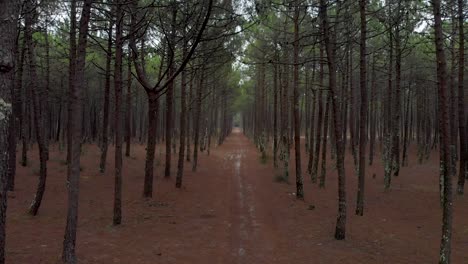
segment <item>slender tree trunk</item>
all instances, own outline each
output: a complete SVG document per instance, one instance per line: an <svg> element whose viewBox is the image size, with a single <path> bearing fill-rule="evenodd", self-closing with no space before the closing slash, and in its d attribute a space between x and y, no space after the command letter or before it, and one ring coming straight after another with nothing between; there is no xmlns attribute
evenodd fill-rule
<svg viewBox="0 0 468 264"><path fill-rule="evenodd" d="M115 53L114 78L115 108L114 112L115 116L114 120L115 124L114 128L115 130L115 169L114 194L113 225L121 225L122 211L121 207L122 201L122 138L123 140L122 131L122 68L123 48L122 50L123 42L122 38L123 30L123 0L117 0L116 11L116 36L115 40L116 44Z"/></svg>
<svg viewBox="0 0 468 264"><path fill-rule="evenodd" d="M68 115L67 134L67 164L70 163L71 156L71 152L72 136L73 132L70 131L72 126L71 122L73 118L69 118L73 115L71 104L72 104L71 100L72 96L72 92L74 89L75 82L76 64L77 49L76 44L76 32L77 28L76 24L77 14L76 0L72 0L70 8L70 31L69 35L70 35L69 41L70 45L69 52L69 78L68 82L69 86L69 93L68 110L67 117Z"/></svg>
<svg viewBox="0 0 468 264"><path fill-rule="evenodd" d="M400 29L398 25L395 31L395 85L394 96L393 100L394 106L392 110L393 116L393 123L392 128L393 132L392 139L392 170L395 177L399 175L400 165L400 131L401 123L400 125L401 115L401 67L402 55L401 44ZM397 7L398 17L401 15L400 8L401 3L398 1L398 9Z"/></svg>
<svg viewBox="0 0 468 264"><path fill-rule="evenodd" d="M275 168L279 167L278 166L278 83L277 74L278 68L277 64L273 64L273 87L274 91L273 114L273 163Z"/></svg>
<svg viewBox="0 0 468 264"><path fill-rule="evenodd" d="M105 81L104 96L103 122L102 127L102 141L100 163L100 172L103 173L105 172L107 156L108 144L108 138L109 116L109 104L111 79L111 71L112 51L112 47L113 41L112 43L113 19L112 15L109 23L107 44L106 57Z"/></svg>
<svg viewBox="0 0 468 264"><path fill-rule="evenodd" d="M321 172L319 182L319 186L320 188L324 188L325 186L326 172L326 162L327 154L326 156L327 150L327 143L329 124L329 119L330 99L330 95L329 97L327 93L326 100L325 113L324 117L323 132L323 138L321 164ZM332 145L331 148L333 147Z"/></svg>
<svg viewBox="0 0 468 264"><path fill-rule="evenodd" d="M181 188L182 184L183 175L184 169L185 147L185 143L186 135L185 136L186 123L186 71L181 72L181 91L180 89L181 97L180 106L181 110L180 115L180 119L179 152L178 165L177 169L176 184L176 188ZM186 55L186 46L184 42L183 54L184 58Z"/></svg>
<svg viewBox="0 0 468 264"><path fill-rule="evenodd" d="M303 180L301 172L301 163L300 140L300 135L301 129L299 107L299 20L300 10L299 3L297 0L295 4L294 19L294 86L293 90L294 116L294 132L295 154L296 178L296 196L299 200L304 198L303 187Z"/></svg>
<svg viewBox="0 0 468 264"><path fill-rule="evenodd" d="M376 127L377 105L377 96L376 75L376 71L375 66L376 60L374 55L372 59L372 70L371 97L371 109L370 113L371 113L370 119L371 117L370 126L370 132L369 153L369 166L372 166L373 162L375 149L376 133Z"/></svg>
<svg viewBox="0 0 468 264"><path fill-rule="evenodd" d="M452 185L451 175L449 170L450 154L449 125L447 89L447 70L446 59L444 49L444 37L442 27L441 0L432 0L434 20L435 21L434 28L437 63L438 91L438 98L441 102L439 111L441 120L439 129L440 131L442 141L440 147L442 151L441 160L441 170L443 177L444 184L443 187L443 204L442 233L439 263L442 264L447 264L451 263L451 244L452 228L453 208Z"/></svg>
<svg viewBox="0 0 468 264"><path fill-rule="evenodd" d="M385 189L389 189L391 184L391 173L393 168L392 163L392 159L393 157L391 149L392 143L391 137L392 135L392 121L391 117L392 109L392 99L393 81L392 77L393 73L393 36L392 29L389 29L389 56L388 60L389 65L388 70L388 85L387 89L386 114L385 113L386 119L384 142L383 158L384 164L384 185ZM392 8L391 4L388 4L389 11Z"/></svg>
<svg viewBox="0 0 468 264"><path fill-rule="evenodd" d="M311 150L310 156L314 155L312 156L313 163L311 173L311 179L314 184L317 180L320 150L321 142L321 130L323 119L323 91L322 93L324 82L324 62L323 64L324 56L324 52L323 45L321 45L320 50L320 57L321 59L319 73L319 88L316 92L317 97L318 113L316 128L316 134L315 136L316 140L314 154Z"/></svg>
<svg viewBox="0 0 468 264"><path fill-rule="evenodd" d="M464 83L464 64L465 62L464 57L465 53L464 52L464 25L463 0L458 0L458 19L459 41L459 52L458 85L458 117L460 150L459 159L460 160L459 165L458 188L457 189L458 194L463 194L464 190L465 179L468 178L468 150L467 133L465 125L465 106Z"/></svg>
<svg viewBox="0 0 468 264"><path fill-rule="evenodd" d="M125 152L125 156L128 157L130 156L131 144L131 123L132 109L131 111L132 105L132 96L131 92L132 82L131 61L131 57L129 54L128 59L127 80L127 92L126 105L126 109L125 130L126 130L125 134L126 148Z"/></svg>
<svg viewBox="0 0 468 264"><path fill-rule="evenodd" d="M155 157L156 137L157 122L158 104L158 99L156 94L152 93L148 93L148 120L147 143L147 149L145 165L145 171L143 197L148 198L152 197L153 189L154 161Z"/></svg>
<svg viewBox="0 0 468 264"><path fill-rule="evenodd" d="M198 151L199 147L200 127L201 112L202 110L201 106L202 100L202 91L204 83L203 81L204 77L204 69L202 69L202 70L199 82L197 89L196 106L194 122L194 145L193 156L192 171L196 171L198 163Z"/></svg>
<svg viewBox="0 0 468 264"><path fill-rule="evenodd" d="M451 28L452 30L450 40L450 45L451 63L450 67L449 88L449 113L450 147L450 172L452 176L456 176L457 148L457 135L458 130L456 127L456 109L457 105L456 90L456 84L455 80L456 76L456 62L457 64L456 55L456 50L455 46L457 31L457 21L456 16L457 12L456 10L457 0L450 0L449 3L451 7Z"/></svg>
<svg viewBox="0 0 468 264"><path fill-rule="evenodd" d="M79 187L80 169L80 159L82 132L82 115L78 114L69 116L70 143L69 148L70 158L67 175L68 181L68 205L67 218L63 246L62 259L65 264L76 264L77 260L75 250L78 214ZM82 113L83 90L85 89L85 64L88 29L88 25L90 18L91 7L94 0L84 0L81 17L79 25L79 38L77 50L76 65L76 72L72 71L72 75L71 79L75 84L71 88L70 113ZM74 0L72 0L72 4L76 4Z"/></svg>
<svg viewBox="0 0 468 264"><path fill-rule="evenodd" d="M404 124L403 148L402 153L402 166L407 166L408 161L408 151L409 137L409 133L410 107L410 103L411 93L410 88L409 86L406 100Z"/></svg>
<svg viewBox="0 0 468 264"><path fill-rule="evenodd" d="M334 126L334 133L336 145L336 165L338 173L338 211L336 227L334 236L336 240L341 240L345 239L346 229L346 197L345 180L344 157L343 140L341 122L341 117L338 99L338 95L336 91L336 75L335 52L334 38L330 32L330 27L328 19L326 0L320 0L320 13L322 21L324 39L328 60L327 60L329 71L329 81L330 95L332 99L332 115Z"/></svg>
<svg viewBox="0 0 468 264"><path fill-rule="evenodd" d="M366 60L366 36L367 32L366 11L366 0L359 0L360 12L361 27L360 50L360 83L361 101L359 129L359 166L357 199L356 212L355 210L356 215L362 216L364 212L364 205L365 171L365 160L367 137L367 103L367 83Z"/></svg>
<svg viewBox="0 0 468 264"><path fill-rule="evenodd" d="M191 131L191 120L193 120L193 116L192 112L193 108L193 79L195 78L193 72L190 77L189 96L188 95L187 116L187 148L186 161L189 162L191 161L191 138L192 140Z"/></svg>
<svg viewBox="0 0 468 264"><path fill-rule="evenodd" d="M42 92L42 105L41 109L42 113L42 126L44 138L45 152L47 162L49 159L49 147L50 135L52 132L49 125L51 122L51 118L49 118L50 98L49 94L50 84L50 54L49 35L48 31L49 19L50 18L46 17L45 22L45 54L46 69L45 84L44 90Z"/></svg>
<svg viewBox="0 0 468 264"><path fill-rule="evenodd" d="M171 81L167 87L166 98L166 120L165 135L166 145L165 174L165 178L169 178L171 175L171 152L172 136L174 124L173 109L174 85L174 81ZM175 44L175 26L176 21L177 9L175 3L172 3L172 20L171 27L170 40L167 46L173 46L167 50L170 50L169 59L169 65L171 65L169 71L169 77L174 74L175 68L173 65Z"/></svg>

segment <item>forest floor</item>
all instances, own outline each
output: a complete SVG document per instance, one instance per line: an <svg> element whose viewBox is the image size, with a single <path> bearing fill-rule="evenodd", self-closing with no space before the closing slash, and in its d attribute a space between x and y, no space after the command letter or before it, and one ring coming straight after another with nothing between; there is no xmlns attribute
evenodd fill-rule
<svg viewBox="0 0 468 264"><path fill-rule="evenodd" d="M237 130L219 147L212 149L210 155L201 154L197 172L191 172L191 163L186 163L183 187L180 191L174 187L176 155L173 160L173 176L169 180L162 178L163 166L156 166L155 192L153 200L141 197L144 171L145 146L133 144L131 157L124 159L123 182L123 225L112 227L113 193L113 147L109 150L107 172L103 175L98 172L99 152L96 146L87 145L83 147L77 251L80 263L166 264L171 263L191 264L202 263L250 263L254 264L289 263L437 263L441 229L441 211L438 198L438 158L435 152L427 163L418 166L414 152L410 156L410 165L402 169L399 177L393 179L391 190L383 191L383 170L378 156L374 166L367 169L365 213L362 217L354 215L357 183L351 156L346 157L348 216L346 241L337 241L333 238L337 208L337 180L332 161L328 160L328 170L325 190L312 184L308 174L304 173L305 201L296 201L295 196L294 173L291 169L290 184L276 182L275 177L280 171L274 171L271 160L262 165L259 154L251 142ZM35 191L38 163L35 149L31 151L31 163L27 168L18 167L15 193L9 193L7 225L7 263L58 263L61 253L67 205L65 152L52 149L50 156L46 193L38 215L32 218L26 212ZM468 264L468 196L454 196L454 228L452 244L452 264ZM163 149L157 148L157 159L163 161ZM307 160L304 153L303 162L305 171Z"/></svg>

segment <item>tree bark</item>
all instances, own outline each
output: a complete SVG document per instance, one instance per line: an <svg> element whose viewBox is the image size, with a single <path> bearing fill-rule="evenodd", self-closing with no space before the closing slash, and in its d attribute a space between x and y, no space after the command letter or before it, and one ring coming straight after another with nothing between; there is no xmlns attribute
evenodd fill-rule
<svg viewBox="0 0 468 264"><path fill-rule="evenodd" d="M320 189L325 187L326 173L326 163L327 143L329 126L329 122L330 96L329 97L327 93L326 100L325 113L324 117L323 132L322 154L321 161L321 172L319 181L319 185ZM318 127L319 131L322 128ZM318 158L317 156L317 160L318 162Z"/></svg>
<svg viewBox="0 0 468 264"><path fill-rule="evenodd" d="M185 141L186 137L185 133L186 127L186 77L186 71L182 71L181 76L181 89L180 94L181 92L180 106L181 110L180 115L180 124L179 147L179 152L177 172L176 181L176 188L181 188L182 184L183 174L184 169L185 147ZM186 50L185 43L184 44L183 53L185 58Z"/></svg>
<svg viewBox="0 0 468 264"><path fill-rule="evenodd" d="M132 101L132 96L131 92L132 82L131 61L131 57L129 54L128 58L127 79L126 109L125 128L125 139L126 145L125 156L128 157L130 156L131 146L131 131Z"/></svg>
<svg viewBox="0 0 468 264"><path fill-rule="evenodd" d="M67 178L68 192L68 205L67 218L63 246L62 261L67 264L76 264L77 260L75 250L77 226L78 214L79 184L80 172L80 158L82 134L82 114L69 115L69 129L71 136L71 141L69 146L70 160L68 164ZM83 108L82 104L83 96L83 91L85 87L85 70L88 27L93 0L84 0L83 8L79 25L79 36L77 50L76 67L71 79L75 85L71 85L70 102L70 113L81 113ZM72 3L76 1L72 0Z"/></svg>
<svg viewBox="0 0 468 264"><path fill-rule="evenodd" d="M44 134L44 129L42 129L42 112L40 108L40 94L37 82L36 60L32 37L33 31L34 17L36 13L35 6L36 4L34 0L27 0L26 5L26 9L27 11L25 19L25 38L28 54L30 84L28 85L31 90L34 113L34 126L39 152L40 165L39 180L36 193L30 206L28 213L32 215L36 215L40 207L45 189L47 174L47 158Z"/></svg>
<svg viewBox="0 0 468 264"><path fill-rule="evenodd" d="M109 104L111 79L111 72L112 50L113 43L112 38L112 34L113 30L114 20L112 14L110 19L109 23L107 44L106 57L105 79L104 96L103 122L102 129L102 141L100 163L100 172L103 173L105 172L107 156L108 144L108 138L109 116Z"/></svg>
<svg viewBox="0 0 468 264"><path fill-rule="evenodd" d="M158 99L155 94L151 93L148 96L148 123L147 140L145 168L144 186L143 197L148 198L152 198L153 186L154 164L156 141L157 118L156 114L158 111Z"/></svg>
<svg viewBox="0 0 468 264"><path fill-rule="evenodd" d="M300 10L299 3L297 0L295 4L294 19L294 81L293 79L294 85L293 91L294 101L293 99L294 107L294 132L295 154L296 178L296 195L297 199L304 199L303 185L303 181L301 169L301 163L300 140L300 135L301 129L299 107L299 20Z"/></svg>
<svg viewBox="0 0 468 264"><path fill-rule="evenodd" d="M9 123L12 118L12 97L11 92L14 86L15 66L15 55L18 21L20 9L20 1L0 1L0 33L0 64L0 149L5 150L9 148L10 141L9 140ZM7 190L8 180L7 176L9 155L9 151L0 151L0 264L5 264L5 248L6 234L5 230L7 206Z"/></svg>
<svg viewBox="0 0 468 264"><path fill-rule="evenodd" d="M346 197L345 180L344 157L343 141L341 123L341 117L338 99L338 95L336 89L336 75L335 52L335 47L334 38L330 32L330 28L327 11L327 0L320 0L320 13L322 21L325 46L328 60L327 61L329 72L329 83L330 95L332 99L332 115L334 126L334 133L336 145L336 165L338 173L338 212L335 233L334 237L338 240L342 240L345 239L346 231Z"/></svg>
<svg viewBox="0 0 468 264"><path fill-rule="evenodd" d="M357 196L356 215L362 216L364 212L364 199L365 177L365 160L367 137L367 103L367 83L366 60L366 36L367 32L366 11L366 0L359 0L360 12L361 27L360 46L360 81L361 103L360 113L359 132L359 148L358 187Z"/></svg>
<svg viewBox="0 0 468 264"><path fill-rule="evenodd" d="M458 90L458 109L459 141L460 143L459 166L458 185L457 190L458 194L463 194L464 191L465 179L468 178L468 149L467 134L465 124L465 106L464 83L464 62L465 64L464 55L464 19L463 6L464 0L458 0L458 19L459 41L459 47Z"/></svg>
<svg viewBox="0 0 468 264"><path fill-rule="evenodd" d="M205 73L203 68L201 72L200 80L198 80L197 94L196 101L196 106L194 122L194 143L193 154L192 171L196 171L198 163L199 137L200 139L200 123L202 107L201 108L202 100L202 91L204 83L203 78L204 80Z"/></svg>
<svg viewBox="0 0 468 264"><path fill-rule="evenodd" d="M113 225L121 225L122 211L121 207L122 201L122 139L123 141L122 130L122 74L123 42L122 38L123 30L123 6L122 0L116 0L116 33L115 44L116 42L115 53L114 78L115 108L114 112L115 116L114 119L115 123L114 127L115 131L115 168L114 191Z"/></svg>
<svg viewBox="0 0 468 264"><path fill-rule="evenodd" d="M447 81L447 66L444 48L444 38L442 28L441 0L433 0L432 2L434 19L434 28L437 64L438 90L438 100L440 100L439 117L441 118L439 130L440 132L442 141L440 147L442 154L440 157L441 168L440 169L443 176L443 206L442 229L442 235L440 249L440 253L439 264L447 264L451 263L451 241L452 229L453 207L452 186L451 177L449 169L450 155L449 118L448 114Z"/></svg>

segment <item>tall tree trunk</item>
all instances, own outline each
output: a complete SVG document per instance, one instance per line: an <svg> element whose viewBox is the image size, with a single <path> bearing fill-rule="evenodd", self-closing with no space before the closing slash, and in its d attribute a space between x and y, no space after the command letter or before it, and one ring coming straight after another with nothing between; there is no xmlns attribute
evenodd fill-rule
<svg viewBox="0 0 468 264"><path fill-rule="evenodd" d="M186 113L186 71L184 70L181 74L181 91L180 89L181 97L180 106L181 110L180 115L180 124L179 147L179 152L177 172L176 181L176 188L181 188L184 169L185 147L185 141L186 137L185 133L186 127L186 118L187 120ZM185 58L186 52L186 43L184 43L183 54Z"/></svg>
<svg viewBox="0 0 468 264"><path fill-rule="evenodd" d="M71 143L69 146L70 160L67 173L68 181L68 205L67 218L63 246L62 261L67 264L76 264L77 260L75 250L77 226L78 214L79 186L80 170L80 158L82 134L82 114L69 115L69 128L71 136ZM83 96L83 91L85 88L85 70L88 27L93 0L84 0L79 26L79 36L77 50L76 67L71 79L74 83L70 95L70 113L81 113L83 108L82 104ZM72 0L72 3L76 1Z"/></svg>
<svg viewBox="0 0 468 264"><path fill-rule="evenodd" d="M273 86L274 92L273 113L273 163L275 168L279 167L278 166L278 93L279 93L277 73L278 69L278 68L277 64L273 64Z"/></svg>
<svg viewBox="0 0 468 264"><path fill-rule="evenodd" d="M387 90L386 111L385 115L386 119L384 142L383 141L384 149L382 155L383 155L384 171L384 188L389 190L391 183L391 173L393 168L392 163L392 157L393 159L392 150L392 121L391 117L392 109L393 72L393 36L392 27L389 30L389 55L388 62L389 60L388 73L388 85ZM388 4L389 12L389 17L391 14L392 6L390 1Z"/></svg>
<svg viewBox="0 0 468 264"><path fill-rule="evenodd" d="M71 117L73 114L71 104L72 104L71 100L72 96L72 91L74 90L75 80L77 54L76 39L76 35L77 25L76 27L77 11L76 0L72 0L70 8L70 19L69 46L70 44L69 51L69 77L68 81L69 87L68 114L67 112L68 119L67 130L67 164L70 163L71 155L72 134L71 129L72 125L71 123L72 119Z"/></svg>
<svg viewBox="0 0 468 264"><path fill-rule="evenodd" d="M12 97L11 92L14 86L15 70L15 56L18 20L20 11L20 1L0 1L0 33L0 64L0 149L4 150L8 149L11 143L9 139L9 121L14 118L12 115ZM5 230L7 206L7 190L8 180L7 176L9 155L9 151L0 151L0 264L5 264L5 248L6 234Z"/></svg>
<svg viewBox="0 0 468 264"><path fill-rule="evenodd" d="M458 188L457 189L458 194L463 194L465 181L465 178L468 178L468 149L467 134L465 124L465 119L464 76L464 62L464 20L463 6L464 0L458 0L458 18L459 40L459 58L458 81L458 111L460 151L459 160L460 160L459 165Z"/></svg>
<svg viewBox="0 0 468 264"><path fill-rule="evenodd" d="M49 159L49 146L50 136L52 132L49 125L52 121L49 114L50 102L49 89L50 91L50 54L49 35L48 31L49 19L50 18L46 17L45 22L45 54L46 69L45 78L45 86L42 92L42 105L41 109L42 113L42 126L44 138L45 152L47 162Z"/></svg>
<svg viewBox="0 0 468 264"><path fill-rule="evenodd" d="M100 163L100 172L103 173L105 172L107 156L108 144L108 138L109 116L109 108L111 77L112 48L112 36L114 21L112 14L109 23L108 34L106 56L105 81L104 94L103 124L102 125L102 141Z"/></svg>
<svg viewBox="0 0 468 264"><path fill-rule="evenodd" d="M344 157L343 140L341 122L341 117L338 99L338 95L336 89L336 75L335 52L335 39L330 32L330 28L327 11L327 0L320 0L320 13L322 21L325 46L328 60L327 60L329 71L329 83L330 95L332 99L332 115L334 126L334 133L336 145L336 165L338 173L338 211L336 227L334 236L336 240L341 240L345 239L346 229L346 197L345 180Z"/></svg>
<svg viewBox="0 0 468 264"><path fill-rule="evenodd" d="M10 119L9 142L9 166L7 181L8 179L8 191L14 191L15 184L16 166L16 147L18 138L17 133L20 133L20 136L23 137L24 131L22 123L23 115L22 107L23 100L22 96L23 78L24 62L26 47L25 42L25 38L23 38L23 45L20 50L18 42L16 42L16 57L15 61L17 64L17 72L15 78L15 84L16 85L12 86L11 95L15 100L12 100L12 118ZM23 163L27 163L27 158L25 158ZM17 28L20 28L19 24Z"/></svg>
<svg viewBox="0 0 468 264"><path fill-rule="evenodd" d="M187 116L187 148L186 161L189 162L191 161L191 138L192 140L191 131L191 120L193 120L193 116L192 112L193 108L193 81L195 77L195 75L193 71L190 76L189 95L188 95Z"/></svg>
<svg viewBox="0 0 468 264"><path fill-rule="evenodd" d="M202 100L202 91L204 83L204 77L205 73L203 68L202 70L197 89L196 106L194 122L194 145L193 156L192 171L196 171L198 163L198 151L199 147L200 129L200 123L202 107L201 108Z"/></svg>
<svg viewBox="0 0 468 264"><path fill-rule="evenodd" d="M439 110L441 119L439 128L442 141L440 147L442 154L440 157L442 166L440 169L442 173L444 182L443 189L444 193L443 200L442 237L441 240L439 264L447 264L451 263L451 241L452 229L453 207L452 187L451 176L449 170L450 154L449 125L447 89L447 70L446 59L444 49L444 37L442 27L441 0L433 0L432 3L433 7L435 43L436 49L437 66L438 88L438 100L440 100L440 106Z"/></svg>
<svg viewBox="0 0 468 264"><path fill-rule="evenodd" d="M114 192L113 225L120 225L122 217L122 208L121 210L122 198L122 142L123 138L122 133L122 75L123 41L122 37L123 31L123 0L117 0L116 11L116 36L115 43L116 41L115 55L114 76L115 110L114 109L115 119L114 117L115 125L114 127L115 131L115 169Z"/></svg>
<svg viewBox="0 0 468 264"><path fill-rule="evenodd" d="M127 80L127 87L126 108L125 129L125 137L126 145L125 156L128 157L130 156L131 142L131 122L132 110L131 112L132 104L132 96L131 92L132 82L131 61L131 57L129 54L128 59Z"/></svg>
<svg viewBox="0 0 468 264"><path fill-rule="evenodd" d="M311 179L314 184L317 181L318 169L320 151L321 141L321 130L323 119L323 97L324 73L324 49L322 44L320 47L320 57L321 59L319 73L319 88L316 92L317 103L318 107L318 114L316 128L315 132L316 132L315 136L316 140L314 154L311 150L310 156L314 156L312 157L313 163L311 173Z"/></svg>
<svg viewBox="0 0 468 264"><path fill-rule="evenodd" d="M367 126L366 128L367 122L367 83L366 60L366 36L367 32L366 11L366 0L359 0L360 12L361 27L360 46L360 83L361 101L359 129L359 148L358 187L357 196L356 215L362 216L364 212L364 199L365 177L365 160L367 137Z"/></svg>
<svg viewBox="0 0 468 264"><path fill-rule="evenodd" d="M373 162L375 149L376 133L376 118L378 114L377 109L377 96L376 75L375 63L376 64L375 54L372 58L372 73L371 79L372 77L371 86L371 101L370 99L371 105L371 109L369 113L371 113L370 120L371 118L370 125L370 132L369 153L369 166L372 166Z"/></svg>
<svg viewBox="0 0 468 264"><path fill-rule="evenodd" d="M301 129L299 107L299 18L300 12L299 1L296 1L295 5L294 18L294 86L293 90L294 116L294 132L295 154L296 178L296 196L299 200L304 198L303 187L303 180L301 172L301 163L300 140L300 135Z"/></svg>
<svg viewBox="0 0 468 264"><path fill-rule="evenodd" d="M395 83L394 96L393 100L394 106L392 110L393 115L392 136L392 170L394 176L398 176L400 168L400 131L401 123L400 125L401 115L401 68L402 54L401 45L400 28L398 25L395 31ZM399 17L401 13L400 8L401 2L398 2L397 17Z"/></svg>
<svg viewBox="0 0 468 264"><path fill-rule="evenodd" d="M450 150L450 172L452 176L456 175L457 149L457 135L458 130L456 127L456 109L457 105L456 90L456 84L455 80L456 76L456 50L455 45L457 33L457 21L456 16L457 12L456 10L457 0L452 0L448 2L451 6L451 18L450 18L452 33L451 31L450 44L450 53L451 63L450 67L449 88L449 116Z"/></svg>
<svg viewBox="0 0 468 264"><path fill-rule="evenodd" d="M147 149L145 165L145 171L143 197L148 198L152 197L153 189L154 161L155 157L156 137L157 122L158 104L158 100L157 95L153 93L148 93L148 120L147 143Z"/></svg>
<svg viewBox="0 0 468 264"><path fill-rule="evenodd" d="M165 133L166 145L165 174L165 178L170 177L171 173L171 150L172 136L174 124L173 109L174 85L174 81L171 81L167 87L166 98L166 122ZM169 79L174 73L175 69L174 65L175 33L175 27L177 11L177 7L175 3L172 3L172 15L171 32L169 36L170 40L168 44L172 48L168 48L169 53Z"/></svg>
<svg viewBox="0 0 468 264"><path fill-rule="evenodd" d="M324 189L325 185L326 173L326 159L327 147L327 143L329 124L329 119L330 99L330 95L329 97L327 93L326 100L325 113L324 117L323 132L322 154L321 161L321 172L319 182L319 187ZM330 149L334 147L332 146L331 145ZM320 127L316 128L320 130ZM318 161L318 156L317 159Z"/></svg>

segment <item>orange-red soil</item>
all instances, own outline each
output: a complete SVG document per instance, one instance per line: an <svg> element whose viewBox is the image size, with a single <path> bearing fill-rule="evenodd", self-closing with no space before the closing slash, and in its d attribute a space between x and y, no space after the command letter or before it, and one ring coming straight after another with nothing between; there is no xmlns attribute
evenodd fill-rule
<svg viewBox="0 0 468 264"><path fill-rule="evenodd" d="M176 168L172 170L173 177L168 180L162 178L163 166L156 166L155 190L154 198L148 200L141 198L144 170L145 146L132 145L132 157L124 159L123 182L123 225L116 227L112 226L113 187L113 148L109 151L107 173L98 173L99 151L96 146L85 145L83 149L77 251L80 263L164 264L169 263L191 264L244 263L258 264L285 263L390 263L437 263L441 229L441 211L438 198L438 158L435 153L427 163L418 166L414 153L410 153L410 165L402 169L399 177L393 179L391 190L383 191L383 175L379 157L375 158L375 165L367 169L364 216L354 216L357 183L351 156L346 157L348 216L346 241L336 241L333 237L337 207L337 184L333 161L329 160L325 190L312 184L307 173L303 173L305 185L305 201L295 200L294 170L291 170L290 184L279 183L274 180L279 171L274 171L271 160L262 165L255 147L238 131L230 136L222 146L212 149L210 157L202 152L197 172L191 172L191 163L186 163L183 187L180 191L174 187ZM33 218L26 213L36 188L38 161L35 149L30 152L32 163L28 168L18 167L15 192L9 194L7 225L7 263L59 263L62 245L67 205L65 153L52 148L45 196L38 215ZM455 196L452 249L452 264L468 264L468 194L464 197ZM163 151L158 146L157 159L164 162ZM305 172L307 158L303 154L303 171Z"/></svg>

